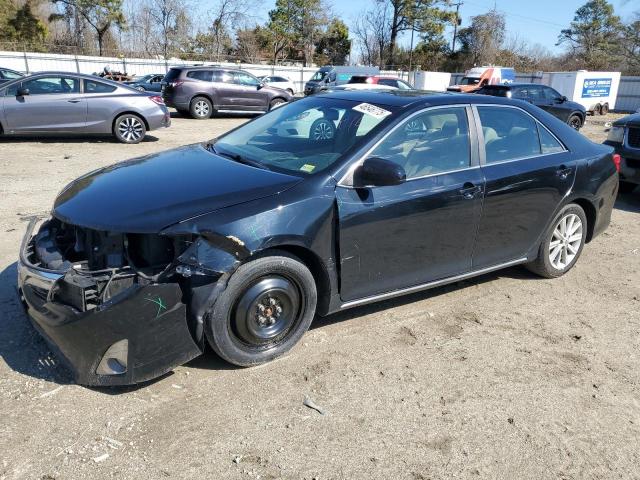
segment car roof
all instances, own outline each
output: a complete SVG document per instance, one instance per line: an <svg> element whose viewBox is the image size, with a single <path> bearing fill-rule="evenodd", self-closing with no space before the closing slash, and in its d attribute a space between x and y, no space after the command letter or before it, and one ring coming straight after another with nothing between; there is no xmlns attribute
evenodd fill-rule
<svg viewBox="0 0 640 480"><path fill-rule="evenodd" d="M313 96L319 96L338 99L392 106L404 107L416 105L432 105L494 103L502 103L510 105L514 104L512 100L498 97L488 97L484 95L465 94L450 92L442 92L411 90L351 90L341 91L334 90L319 93Z"/></svg>

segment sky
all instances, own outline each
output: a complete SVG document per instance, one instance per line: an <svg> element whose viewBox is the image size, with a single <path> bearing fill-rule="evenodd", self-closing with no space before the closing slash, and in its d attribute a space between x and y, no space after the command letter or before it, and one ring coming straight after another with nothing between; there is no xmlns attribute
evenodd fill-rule
<svg viewBox="0 0 640 480"><path fill-rule="evenodd" d="M470 17L486 12L495 6L497 10L505 14L508 35L517 34L518 38L533 44L537 43L547 48L554 53L560 53L564 47L555 45L561 29L568 27L574 16L575 12L587 0L462 0L463 4L460 9L463 27L470 25ZM375 0L327 0L332 6L333 13L351 26L362 12L375 3ZM624 20L630 19L635 11L640 12L640 0L609 0L614 6L616 13ZM265 21L267 17L267 12L275 6L275 0L263 0L255 3L260 6L254 11L259 20ZM409 38L406 34L401 42L409 44ZM452 36L452 29L446 33L449 40Z"/></svg>

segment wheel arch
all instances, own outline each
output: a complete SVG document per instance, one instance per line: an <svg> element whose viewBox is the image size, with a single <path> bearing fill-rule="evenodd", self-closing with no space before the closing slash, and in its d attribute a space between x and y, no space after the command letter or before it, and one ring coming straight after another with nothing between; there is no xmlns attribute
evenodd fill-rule
<svg viewBox="0 0 640 480"><path fill-rule="evenodd" d="M193 94L189 100L189 106L191 106L191 103L198 97L203 97L210 101L212 105L213 110L217 110L218 106L217 105L216 99L216 95L209 92L199 92L194 94Z"/></svg>
<svg viewBox="0 0 640 480"><path fill-rule="evenodd" d="M590 242L593 237L596 222L597 214L597 210L595 206L591 201L586 198L582 197L578 197L570 200L567 204L573 203L579 205L584 211L587 218L587 233L585 242L587 243Z"/></svg>

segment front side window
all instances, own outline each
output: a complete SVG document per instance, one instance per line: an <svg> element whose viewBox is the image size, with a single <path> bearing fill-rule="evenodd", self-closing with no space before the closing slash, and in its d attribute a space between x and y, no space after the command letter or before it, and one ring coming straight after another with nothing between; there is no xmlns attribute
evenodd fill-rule
<svg viewBox="0 0 640 480"><path fill-rule="evenodd" d="M25 80L22 84L22 89L28 89L30 95L55 94L68 94L79 93L79 80L75 78L56 76L51 76L47 77L42 77L30 80Z"/></svg>
<svg viewBox="0 0 640 480"><path fill-rule="evenodd" d="M90 94L95 93L110 93L116 90L116 86L107 84L97 81L92 80L84 79L84 93Z"/></svg>
<svg viewBox="0 0 640 480"><path fill-rule="evenodd" d="M235 83L245 86L258 86L260 82L256 78L249 74L244 72L234 72L234 77Z"/></svg>
<svg viewBox="0 0 640 480"><path fill-rule="evenodd" d="M543 87L544 96L545 96L547 100L553 101L557 101L561 99L562 96L555 90L549 87Z"/></svg>
<svg viewBox="0 0 640 480"><path fill-rule="evenodd" d="M513 160L539 155L541 151L536 122L532 117L521 110L514 108L504 107L478 106L477 108L481 121L484 137L486 157L487 164Z"/></svg>
<svg viewBox="0 0 640 480"><path fill-rule="evenodd" d="M252 121L222 137L215 143L214 148L219 154L247 160L273 170L304 175L316 173L329 167L352 147L365 141L376 127L393 115L395 107L321 97L310 97L284 105Z"/></svg>
<svg viewBox="0 0 640 480"><path fill-rule="evenodd" d="M318 71L312 76L311 80L314 81L320 81L324 79L326 77L327 73L328 72L322 71Z"/></svg>
<svg viewBox="0 0 640 480"><path fill-rule="evenodd" d="M397 163L404 168L408 179L462 169L470 166L470 145L468 121L465 107L447 107L428 110L405 121L379 145L369 156L383 158Z"/></svg>

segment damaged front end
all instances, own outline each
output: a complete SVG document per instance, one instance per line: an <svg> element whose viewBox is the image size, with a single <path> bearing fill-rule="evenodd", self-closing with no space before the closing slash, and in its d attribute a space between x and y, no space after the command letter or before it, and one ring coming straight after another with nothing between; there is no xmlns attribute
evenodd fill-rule
<svg viewBox="0 0 640 480"><path fill-rule="evenodd" d="M206 238L194 234L174 235L142 234L100 231L67 224L54 217L48 220L34 219L30 223L21 248L18 272L18 284L22 299L35 326L68 364L80 385L124 385L142 382L159 376L201 354L204 340L203 319L225 282L229 271L239 263L240 252L218 248ZM216 270L205 265L221 265Z"/></svg>

